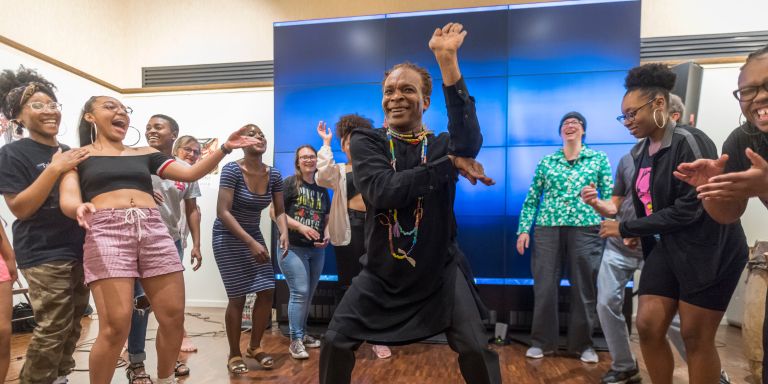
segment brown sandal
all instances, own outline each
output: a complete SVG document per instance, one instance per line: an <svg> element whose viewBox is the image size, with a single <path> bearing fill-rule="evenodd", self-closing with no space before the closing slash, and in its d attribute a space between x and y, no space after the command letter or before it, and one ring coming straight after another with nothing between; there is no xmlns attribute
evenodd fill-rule
<svg viewBox="0 0 768 384"><path fill-rule="evenodd" d="M190 374L190 370L187 365L183 362L179 361L177 361L175 365L174 372L174 376L177 377L187 376Z"/></svg>
<svg viewBox="0 0 768 384"><path fill-rule="evenodd" d="M246 350L246 356L255 360L265 369L272 369L274 365L274 361L272 357L263 351L260 347L254 348L249 346Z"/></svg>
<svg viewBox="0 0 768 384"><path fill-rule="evenodd" d="M245 374L249 372L248 368L241 356L235 356L228 359L227 367L230 373L235 374Z"/></svg>
<svg viewBox="0 0 768 384"><path fill-rule="evenodd" d="M135 371L140 370L144 371L145 367L143 363L131 363L126 368L126 376L130 384L154 384L151 379L150 375L145 372L141 373Z"/></svg>

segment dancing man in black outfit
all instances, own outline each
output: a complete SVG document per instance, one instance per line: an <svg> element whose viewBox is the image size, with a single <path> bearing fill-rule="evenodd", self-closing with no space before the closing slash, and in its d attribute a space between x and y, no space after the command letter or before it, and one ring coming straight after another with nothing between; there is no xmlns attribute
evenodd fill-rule
<svg viewBox="0 0 768 384"><path fill-rule="evenodd" d="M482 138L473 100L469 95L458 66L457 52L467 33L460 24L450 23L436 30L428 43L440 66L449 121L448 132L435 135L422 123L422 116L429 106L432 87L431 78L426 70L411 63L398 64L384 75L382 103L388 127L380 129L357 129L351 135L351 154L355 162L354 180L363 196L367 211L365 230L367 253L361 258L362 268L337 308L325 337L320 364L320 383L349 383L355 362L354 352L363 341L384 345L400 345L415 342L445 331L450 347L459 354L458 362L465 381L472 384L501 383L498 355L488 348L480 313L480 304L456 242L456 228L453 206L458 172L474 184L478 180L487 185L494 184L484 173L482 165L473 160L481 148Z"/></svg>

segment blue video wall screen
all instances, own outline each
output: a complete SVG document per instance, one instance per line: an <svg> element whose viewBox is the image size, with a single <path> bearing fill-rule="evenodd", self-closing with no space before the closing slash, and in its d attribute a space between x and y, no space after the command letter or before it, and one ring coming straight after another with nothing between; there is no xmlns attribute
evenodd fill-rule
<svg viewBox="0 0 768 384"><path fill-rule="evenodd" d="M460 245L470 261L476 277L527 281L530 277L530 258L516 255L515 246L517 225L521 208L538 162L561 146L558 126L562 115L575 109L587 118L587 144L592 148L606 151L614 167L635 141L615 119L624 93L623 82L627 70L639 63L640 0L607 0L600 1L531 4L414 14L380 15L342 20L277 23L275 27L275 166L286 176L293 174L293 158L296 147L303 144L322 145L315 128L319 119L334 124L342 114L358 113L372 119L376 127L384 124L381 103L381 80L386 69L399 62L410 61L426 67L435 79L430 109L423 115L426 126L437 133L446 131L447 120L439 69L427 44L435 28L451 21L461 22L469 32L459 54L461 70L471 94L475 97L478 117L484 137L483 147L478 157L489 175L498 182L494 187L472 186L462 178L457 185L455 207ZM336 137L333 144L337 161L345 161ZM326 275L335 272L326 268Z"/></svg>

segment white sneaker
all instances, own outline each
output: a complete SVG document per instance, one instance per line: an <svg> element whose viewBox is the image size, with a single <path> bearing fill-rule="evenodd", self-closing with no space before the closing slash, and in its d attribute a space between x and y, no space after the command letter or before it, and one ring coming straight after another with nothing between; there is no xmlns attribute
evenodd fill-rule
<svg viewBox="0 0 768 384"><path fill-rule="evenodd" d="M292 341L289 347L289 352L294 359L300 360L309 358L309 354L307 353L302 341L303 340L292 340Z"/></svg>
<svg viewBox="0 0 768 384"><path fill-rule="evenodd" d="M588 363L598 363L599 359L598 355L597 354L592 347L588 347L588 348L584 350L581 354L580 360L583 362Z"/></svg>

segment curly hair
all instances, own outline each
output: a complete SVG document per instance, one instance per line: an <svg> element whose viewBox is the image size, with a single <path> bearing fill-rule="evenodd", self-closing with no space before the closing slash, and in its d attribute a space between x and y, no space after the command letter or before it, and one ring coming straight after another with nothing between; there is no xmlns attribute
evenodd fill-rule
<svg viewBox="0 0 768 384"><path fill-rule="evenodd" d="M336 134L340 141L342 140L352 133L350 132L356 128L365 128L369 129L373 128L373 121L370 119L360 115L356 114L347 114L342 116L341 116L335 126L336 128Z"/></svg>
<svg viewBox="0 0 768 384"><path fill-rule="evenodd" d="M656 63L652 63L639 66L631 69L625 79L625 86L627 94L638 89L644 95L650 98L660 94L664 97L665 101L669 104L669 94L675 85L676 75L666 64Z"/></svg>
<svg viewBox="0 0 768 384"><path fill-rule="evenodd" d="M424 68L416 64L409 62L404 62L395 65L391 68L385 72L384 77L382 80L382 86L391 73L398 69L410 69L418 73L421 78L422 82L422 92L425 97L430 97L432 92L432 80L431 76L428 71Z"/></svg>
<svg viewBox="0 0 768 384"><path fill-rule="evenodd" d="M20 66L16 72L7 69L0 72L0 112L8 118L13 119L17 118L21 110L24 105L34 93L41 92L49 96L52 100L57 101L54 91L56 89L55 85L38 74L36 70Z"/></svg>

